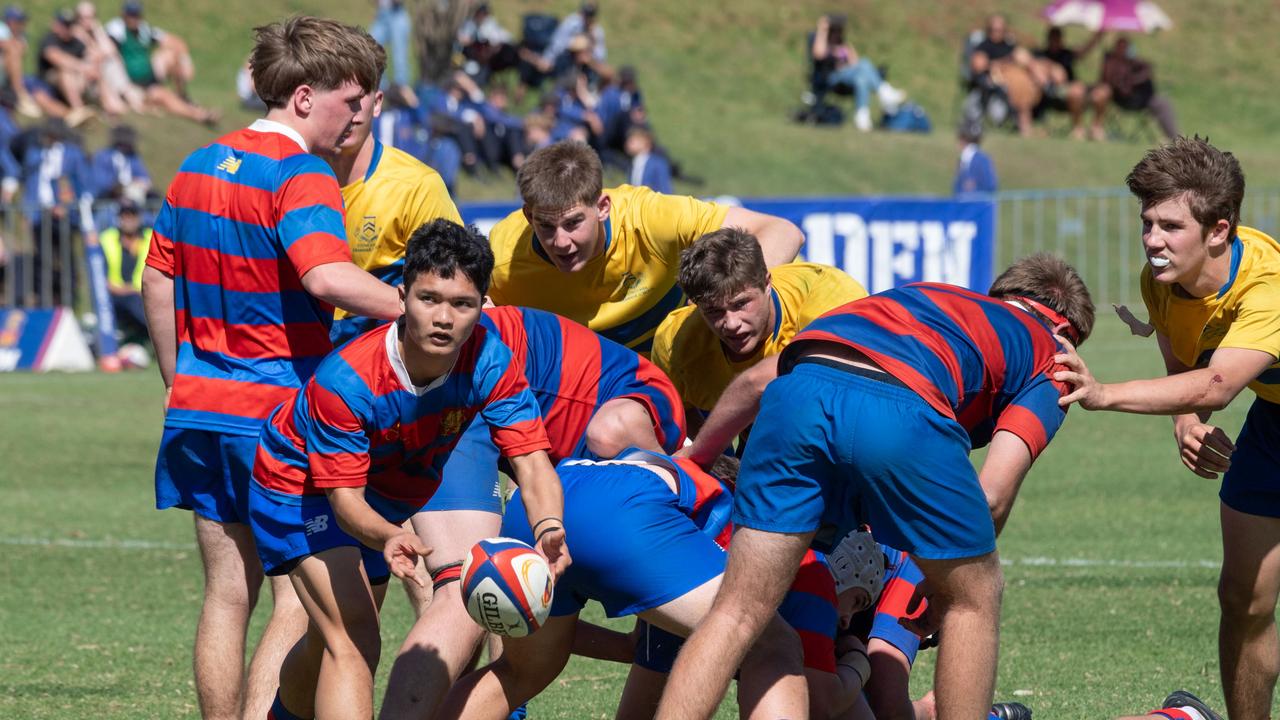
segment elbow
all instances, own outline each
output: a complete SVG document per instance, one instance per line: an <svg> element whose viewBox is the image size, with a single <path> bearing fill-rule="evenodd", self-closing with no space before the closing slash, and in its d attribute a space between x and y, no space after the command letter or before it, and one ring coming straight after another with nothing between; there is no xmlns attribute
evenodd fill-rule
<svg viewBox="0 0 1280 720"><path fill-rule="evenodd" d="M306 273L301 279L301 283L305 291L312 296L328 302L334 291L334 283L329 273L324 270L325 266L321 265Z"/></svg>

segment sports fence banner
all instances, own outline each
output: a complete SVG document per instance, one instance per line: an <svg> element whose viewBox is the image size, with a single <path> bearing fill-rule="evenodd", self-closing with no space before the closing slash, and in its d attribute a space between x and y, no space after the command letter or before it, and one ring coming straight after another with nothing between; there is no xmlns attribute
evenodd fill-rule
<svg viewBox="0 0 1280 720"><path fill-rule="evenodd" d="M93 357L69 308L54 308L0 308L0 372L19 371L88 371L94 368Z"/></svg>
<svg viewBox="0 0 1280 720"><path fill-rule="evenodd" d="M716 201L786 218L804 230L807 239L801 251L803 259L841 267L873 293L916 281L943 282L985 292L993 279L996 204L992 198L955 199L949 198L854 198L850 197L763 199L720 197ZM493 225L520 206L513 202L461 203L458 208L465 220L487 235Z"/></svg>

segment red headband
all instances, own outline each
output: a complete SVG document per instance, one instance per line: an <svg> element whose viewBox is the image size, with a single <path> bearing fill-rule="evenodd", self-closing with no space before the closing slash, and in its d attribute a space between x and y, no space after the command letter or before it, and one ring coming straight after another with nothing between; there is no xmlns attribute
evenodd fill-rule
<svg viewBox="0 0 1280 720"><path fill-rule="evenodd" d="M1015 300L1026 303L1037 313L1042 316L1052 324L1054 333L1065 334L1075 346L1079 344L1079 332L1067 318L1057 311L1038 301L1026 296L1014 296Z"/></svg>

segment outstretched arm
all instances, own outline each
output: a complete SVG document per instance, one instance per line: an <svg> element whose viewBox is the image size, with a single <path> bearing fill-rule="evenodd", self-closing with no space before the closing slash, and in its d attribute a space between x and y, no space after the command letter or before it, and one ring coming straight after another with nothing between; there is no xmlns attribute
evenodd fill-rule
<svg viewBox="0 0 1280 720"><path fill-rule="evenodd" d="M737 207L728 210L721 227L738 227L751 233L757 238L763 253L766 266L772 267L794 261L805 239L803 232L795 225L786 219Z"/></svg>
<svg viewBox="0 0 1280 720"><path fill-rule="evenodd" d="M339 487L326 489L326 493L337 520L342 529L366 546L372 548L382 548L391 572L398 577L423 585L422 580L416 576L415 570L418 558L427 556L431 552L413 531L389 522L365 501L363 487Z"/></svg>
<svg viewBox="0 0 1280 720"><path fill-rule="evenodd" d="M520 489L527 516L535 538L535 546L551 565L555 577L559 578L572 561L565 542L563 493L559 478L545 450L538 451L508 458Z"/></svg>

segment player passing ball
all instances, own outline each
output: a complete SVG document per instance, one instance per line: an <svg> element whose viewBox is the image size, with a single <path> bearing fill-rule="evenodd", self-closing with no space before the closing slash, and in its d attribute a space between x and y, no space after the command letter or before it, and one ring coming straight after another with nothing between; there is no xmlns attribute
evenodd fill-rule
<svg viewBox="0 0 1280 720"><path fill-rule="evenodd" d="M1181 137L1147 153L1126 178L1128 186L1141 202L1142 240L1147 262L1141 273L1141 290L1168 373L1167 377L1105 384L1098 381L1069 343L1059 359L1067 368L1056 376L1074 387L1061 403L1077 403L1087 409L1173 416L1175 438L1182 463L1198 475L1212 480L1223 474L1220 496L1224 559L1219 588L1221 609L1219 647L1224 692L1229 716L1236 720L1268 718L1280 660L1274 616L1280 585L1280 564L1274 558L1280 539L1280 459L1274 450L1280 443L1280 244L1256 229L1238 225L1246 180L1236 158L1201 139ZM1246 386L1257 394L1238 439L1233 443L1222 429L1208 422L1212 413L1226 407Z"/></svg>

